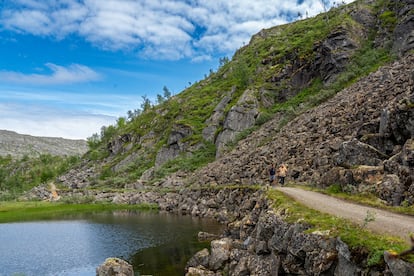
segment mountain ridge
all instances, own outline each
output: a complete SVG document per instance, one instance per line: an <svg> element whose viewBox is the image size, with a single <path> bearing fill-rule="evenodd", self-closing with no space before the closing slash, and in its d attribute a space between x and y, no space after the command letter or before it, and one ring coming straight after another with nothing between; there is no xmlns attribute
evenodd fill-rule
<svg viewBox="0 0 414 276"><path fill-rule="evenodd" d="M62 156L82 155L87 152L88 148L86 140L79 139L77 140L67 139L59 137L41 137L24 134L20 134L16 132L7 130L0 130L0 156L10 156L19 158L25 156L38 156L42 154L48 154Z"/></svg>

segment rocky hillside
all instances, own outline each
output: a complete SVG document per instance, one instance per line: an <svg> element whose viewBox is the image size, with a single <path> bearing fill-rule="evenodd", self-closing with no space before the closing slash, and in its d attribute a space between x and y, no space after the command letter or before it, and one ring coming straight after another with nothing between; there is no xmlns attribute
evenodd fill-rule
<svg viewBox="0 0 414 276"><path fill-rule="evenodd" d="M360 193L366 191L374 192L381 198L394 205L400 205L404 200L411 205L414 201L414 104L414 55L407 55L404 59L383 67L344 90L326 102L306 112L280 128L280 121L276 119L268 122L261 128L239 143L235 149L221 158L195 173L191 181L200 185L219 184L250 184L267 182L267 170L272 163L278 164L286 163L290 170L290 180L324 187L334 184L340 184L343 190Z"/></svg>
<svg viewBox="0 0 414 276"><path fill-rule="evenodd" d="M89 149L85 140L72 140L60 138L44 137L38 137L19 134L15 132L4 130L0 130L0 156L5 156L10 155L14 157L31 156L37 156L43 154L49 154L59 156L64 156L83 155Z"/></svg>
<svg viewBox="0 0 414 276"><path fill-rule="evenodd" d="M252 184L263 183L267 176L266 169L270 163L286 163L289 167L288 180L324 187L335 184L350 192L372 192L390 204L414 204L413 169L413 73L414 18L412 14L414 4L413 0L385 1L360 0L346 6L335 7L325 14L264 30L253 36L249 44L238 50L231 60L223 60L219 70L175 96L157 104L146 106L137 116L119 121L117 126L109 126L96 140L95 146L87 157L90 162L60 178L63 184L72 187L125 187L201 185Z"/></svg>

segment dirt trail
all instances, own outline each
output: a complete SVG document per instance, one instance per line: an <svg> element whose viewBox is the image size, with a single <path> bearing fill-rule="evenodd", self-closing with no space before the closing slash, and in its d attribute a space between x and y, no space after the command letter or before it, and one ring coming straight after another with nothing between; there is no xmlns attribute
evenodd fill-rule
<svg viewBox="0 0 414 276"><path fill-rule="evenodd" d="M402 215L374 208L348 202L315 192L303 190L298 188L286 187L277 187L276 189L295 199L299 202L313 209L339 217L347 219L359 225L363 225L368 213L369 214L374 214L374 220L368 223L366 227L374 232L382 234L387 234L391 236L398 236L409 242L409 234L414 232L414 216Z"/></svg>

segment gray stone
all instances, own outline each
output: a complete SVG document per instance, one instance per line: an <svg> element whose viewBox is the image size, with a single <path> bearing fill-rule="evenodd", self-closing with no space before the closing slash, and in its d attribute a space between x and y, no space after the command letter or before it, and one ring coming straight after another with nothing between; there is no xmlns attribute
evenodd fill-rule
<svg viewBox="0 0 414 276"><path fill-rule="evenodd" d="M385 251L384 254L384 259L393 276L401 276L414 275L414 267L413 265L402 260L394 256L387 251Z"/></svg>
<svg viewBox="0 0 414 276"><path fill-rule="evenodd" d="M197 266L199 267L190 267L185 275L186 276L222 276L222 274L218 273L217 274L213 271L211 271L201 266Z"/></svg>
<svg viewBox="0 0 414 276"><path fill-rule="evenodd" d="M344 167L349 168L358 165L378 166L383 160L388 159L388 157L373 147L367 144L361 142L356 139L352 139L351 141L343 142L339 150L339 154L337 158L337 164Z"/></svg>
<svg viewBox="0 0 414 276"><path fill-rule="evenodd" d="M190 267L197 267L201 266L205 268L208 267L209 263L209 259L210 255L208 249L207 250L206 248L199 251L194 255L193 255L187 263L186 268L187 271Z"/></svg>
<svg viewBox="0 0 414 276"><path fill-rule="evenodd" d="M358 275L359 270L356 265L352 262L351 255L351 254L347 245L339 238L337 238L337 242L336 247L338 254L338 263L335 269L334 274L336 276L351 276Z"/></svg>
<svg viewBox="0 0 414 276"><path fill-rule="evenodd" d="M243 94L239 99L236 105L231 108L226 117L224 121L223 127L223 131L219 134L216 140L217 156L220 156L222 150L227 146L229 142L234 141L237 135L243 131L253 126L259 113L258 108L258 103L257 99L255 95L256 92L251 90L246 90Z"/></svg>
<svg viewBox="0 0 414 276"><path fill-rule="evenodd" d="M210 255L208 268L212 269L213 270L217 270L224 267L225 263L229 260L232 240L228 238L224 238L219 240L215 240L211 242L211 253Z"/></svg>
<svg viewBox="0 0 414 276"><path fill-rule="evenodd" d="M390 174L385 176L383 180L377 185L376 189L376 193L378 197L384 200L393 206L399 206L402 201L403 197L403 193L404 189L401 184L398 176L394 174Z"/></svg>
<svg viewBox="0 0 414 276"><path fill-rule="evenodd" d="M227 94L219 103L215 108L213 112L209 118L205 122L207 126L203 129L202 133L203 137L206 141L214 143L217 133L217 131L220 126L220 125L224 119L225 114L224 111L227 105L231 102L233 94L235 90L234 86L231 91L227 93Z"/></svg>
<svg viewBox="0 0 414 276"><path fill-rule="evenodd" d="M107 258L104 263L99 266L96 270L96 275L99 276L134 276L134 271L132 265L121 259L117 258Z"/></svg>

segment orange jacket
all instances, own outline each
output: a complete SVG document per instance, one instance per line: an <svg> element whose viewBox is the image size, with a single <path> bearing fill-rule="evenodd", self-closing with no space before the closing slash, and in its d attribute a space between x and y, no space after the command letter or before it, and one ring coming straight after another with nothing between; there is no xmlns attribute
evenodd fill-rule
<svg viewBox="0 0 414 276"><path fill-rule="evenodd" d="M284 165L282 165L278 167L277 174L278 176L285 177L287 176L287 172L288 170L286 166Z"/></svg>

